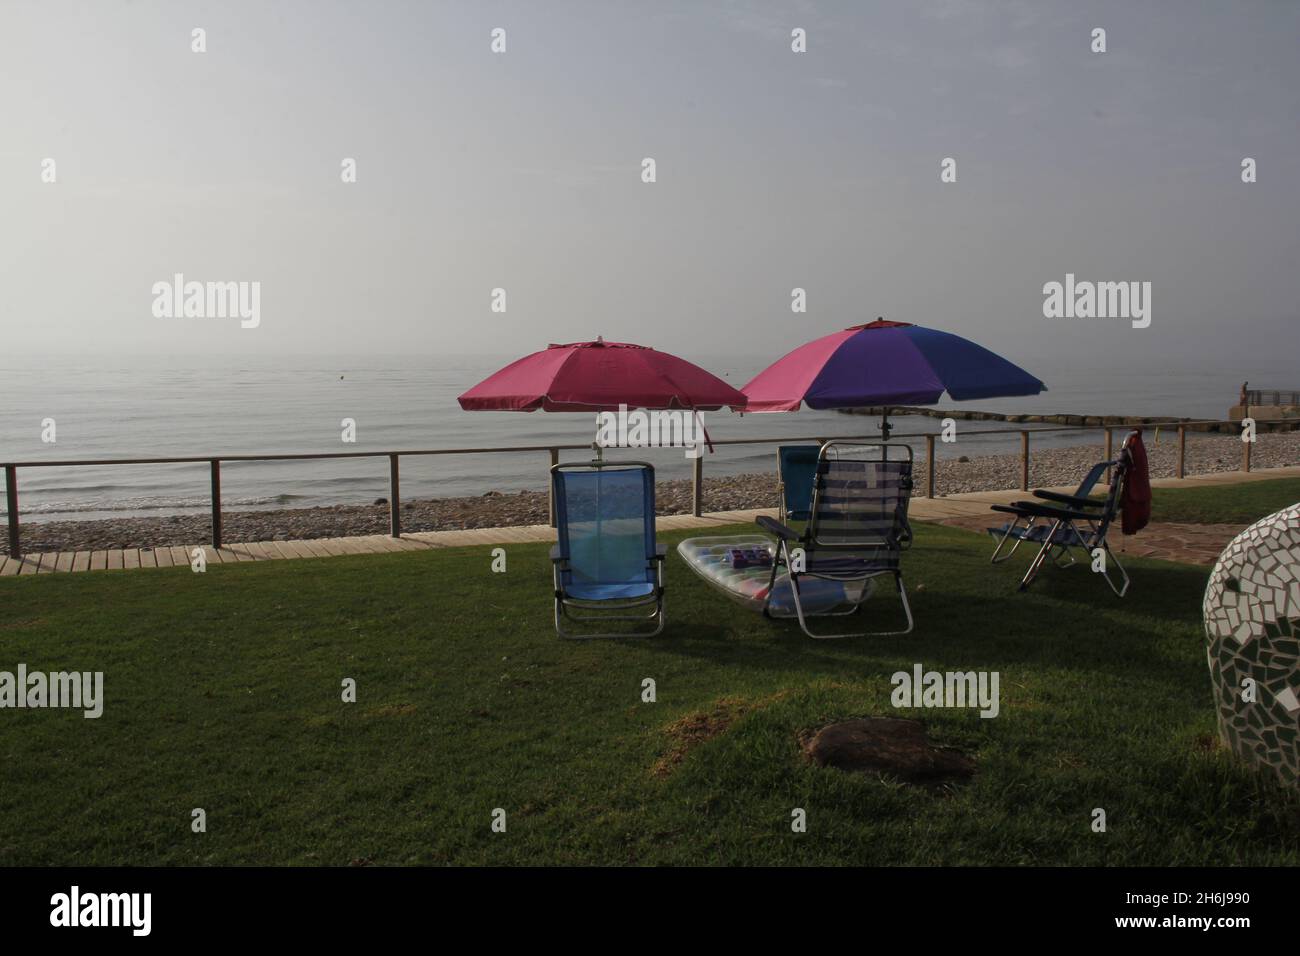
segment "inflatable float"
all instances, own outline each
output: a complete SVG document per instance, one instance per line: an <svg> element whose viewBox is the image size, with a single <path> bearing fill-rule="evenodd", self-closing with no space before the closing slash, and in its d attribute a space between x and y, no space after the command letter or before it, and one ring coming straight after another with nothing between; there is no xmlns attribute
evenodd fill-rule
<svg viewBox="0 0 1300 956"><path fill-rule="evenodd" d="M685 563L709 584L732 600L756 612L761 612L767 599L776 547L772 540L758 534L726 537L702 537L686 539L677 546L678 553ZM800 597L805 614L825 613L843 605L857 602L866 597L862 591L871 587L871 582L840 582L803 576L800 581ZM782 568L778 572L767 612L774 617L795 617L796 613L787 569Z"/></svg>

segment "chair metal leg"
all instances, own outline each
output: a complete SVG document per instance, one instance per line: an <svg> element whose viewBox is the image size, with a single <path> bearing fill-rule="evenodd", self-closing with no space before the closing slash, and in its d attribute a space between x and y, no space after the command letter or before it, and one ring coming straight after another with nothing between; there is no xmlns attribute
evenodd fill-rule
<svg viewBox="0 0 1300 956"><path fill-rule="evenodd" d="M914 620L900 571L893 571L895 583L908 624L904 630L855 632L832 634L820 634L812 632L808 625L801 603L798 585L795 574L790 576L791 588L795 604L797 617L801 628L806 635L814 639L839 639L851 637L880 636L892 636L910 633L914 628Z"/></svg>
<svg viewBox="0 0 1300 956"><path fill-rule="evenodd" d="M1023 592L1030 586L1053 551L1058 551L1052 562L1059 567L1068 567L1078 563L1073 555L1073 547L1078 546L1091 553L1088 541L1097 539L1097 529L1092 527L1087 538L1070 522L1060 519L1052 528L1025 574L1018 588ZM1120 597L1124 597L1131 583L1130 576L1104 539L1099 546L1104 550L1106 561L1105 569L1099 572L1113 592ZM1071 536L1064 539L1074 544L1053 543L1064 526ZM1109 569L1112 562L1119 572L1119 583L1113 578ZM1070 559L1068 563L1062 563L1061 558L1068 555Z"/></svg>
<svg viewBox="0 0 1300 956"><path fill-rule="evenodd" d="M569 610L563 599L558 565L553 570L555 597L554 617L557 634L560 638L570 640L582 640L633 637L653 637L662 633L666 624L664 593L664 566L659 562L656 568L656 590L652 601L643 601L629 605L601 610L589 615L582 615ZM656 622L654 631L623 631L590 633L568 630L563 626L563 621L572 621L581 624L596 624L611 621L627 621ZM610 612L628 609L653 603L653 610L648 614L619 615Z"/></svg>
<svg viewBox="0 0 1300 956"><path fill-rule="evenodd" d="M1053 540L1062 523L1061 519L1057 520L1051 527L1042 545L1032 561L1020 583L1019 590L1025 591L1036 577L1047 557L1048 553L1053 547Z"/></svg>
<svg viewBox="0 0 1300 956"><path fill-rule="evenodd" d="M778 573L783 561L788 566L789 556L785 540L781 539L777 541L776 552L773 556L772 567L761 611L765 617L772 617L769 609L774 592Z"/></svg>
<svg viewBox="0 0 1300 956"><path fill-rule="evenodd" d="M583 640L634 637L651 637L659 635L664 630L666 619L662 598L656 599L654 609L650 614L637 616L597 615L582 617L571 614L563 607L562 600L557 597L555 622L557 633L560 638L570 640ZM602 623L606 621L624 621L627 620L656 622L654 631L618 631L591 633L585 633L565 629L561 621L575 621L581 623Z"/></svg>
<svg viewBox="0 0 1300 956"><path fill-rule="evenodd" d="M999 556L1006 542L1011 535L1019 526L1021 519L1017 518L1006 526L1006 529L1000 539L990 560L992 564L1001 563L1011 558L1024 540L1023 533L1027 533L1034 525L1033 519L1027 519L1022 535L1015 538L1015 543L1006 554Z"/></svg>
<svg viewBox="0 0 1300 956"><path fill-rule="evenodd" d="M1118 597L1123 598L1128 590L1131 580L1122 564L1111 550L1108 543L1103 542L1103 547L1106 558L1106 570L1100 572L1110 588ZM1109 569L1112 562L1119 570L1122 581L1122 586L1117 588L1115 583L1112 579Z"/></svg>

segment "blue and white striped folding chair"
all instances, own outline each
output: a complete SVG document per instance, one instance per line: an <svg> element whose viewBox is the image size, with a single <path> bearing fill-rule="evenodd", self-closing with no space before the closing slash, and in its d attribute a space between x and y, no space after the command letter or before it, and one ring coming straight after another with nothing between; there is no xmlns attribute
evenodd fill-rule
<svg viewBox="0 0 1300 956"><path fill-rule="evenodd" d="M655 482L653 465L642 462L598 462L556 464L551 470L558 543L552 548L556 633L565 638L648 636L660 633L664 626L664 564L667 550L655 541ZM631 621L654 625L654 630L634 626L625 630L589 632L585 629L612 621ZM566 629L566 623L579 625L576 630Z"/></svg>
<svg viewBox="0 0 1300 956"><path fill-rule="evenodd" d="M762 528L777 535L778 545L768 592L770 601L780 568L788 570L797 616L802 630L813 639L909 633L914 624L902 577L901 552L911 544L912 533L906 516L912 488L912 453L909 446L884 444L866 445L829 442L820 446L809 522L802 534L765 515L755 520ZM807 625L808 616L841 616L856 613L871 592L870 580L883 575L892 575L908 623L904 630L830 634L815 634ZM806 613L801 598L801 582L808 580L839 583L846 589L839 610L827 610L814 615Z"/></svg>

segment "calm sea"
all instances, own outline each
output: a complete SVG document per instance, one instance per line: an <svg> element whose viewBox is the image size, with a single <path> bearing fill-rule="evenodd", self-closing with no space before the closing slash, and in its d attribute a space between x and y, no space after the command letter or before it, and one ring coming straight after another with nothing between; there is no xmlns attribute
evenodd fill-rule
<svg viewBox="0 0 1300 956"><path fill-rule="evenodd" d="M266 360L166 359L27 361L0 358L0 461L376 450L590 442L594 435L594 415L463 412L455 397L511 359L507 356L482 357L302 358ZM1080 368L1061 362L1024 364L1048 383L1051 391L1036 398L972 403L975 408L1006 412L1171 415L1220 418L1234 402L1242 376L1239 370L1138 373ZM204 463L19 470L20 502L25 521L180 513L207 510L208 470ZM387 462L381 459L223 464L223 501L229 509L283 508L372 501L387 494ZM402 462L402 497L457 496L546 487L548 459L543 453L406 458ZM825 412L739 416L725 411L703 416L712 438L875 434L874 420ZM704 460L706 475L771 470L774 446L721 446ZM980 435L999 423L961 422L959 443L939 446L940 455L978 455L1019 449L1017 436ZM693 359L740 387L770 359L698 356ZM667 477L687 477L691 469L680 450L637 450ZM918 416L894 419L898 431L937 432L938 420ZM356 445L342 444L340 422L347 417L357 422ZM55 419L56 443L42 442L42 422ZM1035 447L1079 442L1077 438L1042 436Z"/></svg>

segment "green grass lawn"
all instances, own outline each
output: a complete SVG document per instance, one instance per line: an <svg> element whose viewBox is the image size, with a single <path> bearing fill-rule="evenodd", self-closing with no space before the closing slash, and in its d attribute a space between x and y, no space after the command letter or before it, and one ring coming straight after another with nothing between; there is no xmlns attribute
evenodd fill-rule
<svg viewBox="0 0 1300 956"><path fill-rule="evenodd" d="M552 630L546 546L508 545L508 573L492 574L487 548L182 569L21 577L0 580L0 670L104 670L106 705L98 721L68 711L0 710L0 864L443 864L566 863L639 864L1219 864L1300 862L1300 801L1235 764L1218 748L1200 622L1203 569L1132 560L1133 589L1122 602L1083 568L1046 571L1032 593L1015 593L1020 566L988 566L989 541L957 529L922 525L904 562L918 627L908 636L819 643L728 602L670 556L667 630L659 639L561 643ZM835 719L876 714L920 717L935 741L962 748L979 763L972 783L942 792L810 765L802 759L796 734ZM1001 714L984 720L973 711L892 709L890 675L919 662L928 669L1000 671ZM726 728L694 742L673 731L706 715ZM208 833L191 833L191 809L206 809ZM357 680L358 703L341 703L341 680ZM807 833L791 832L791 809L807 811ZM658 702L641 703L641 681L657 681ZM506 809L506 833L490 830L493 808ZM1092 811L1106 810L1107 833L1091 831ZM867 606L872 617L895 613L883 597Z"/></svg>
<svg viewBox="0 0 1300 956"><path fill-rule="evenodd" d="M1248 524L1300 501L1300 479L1290 478L1197 488L1153 488L1152 520L1166 522Z"/></svg>

